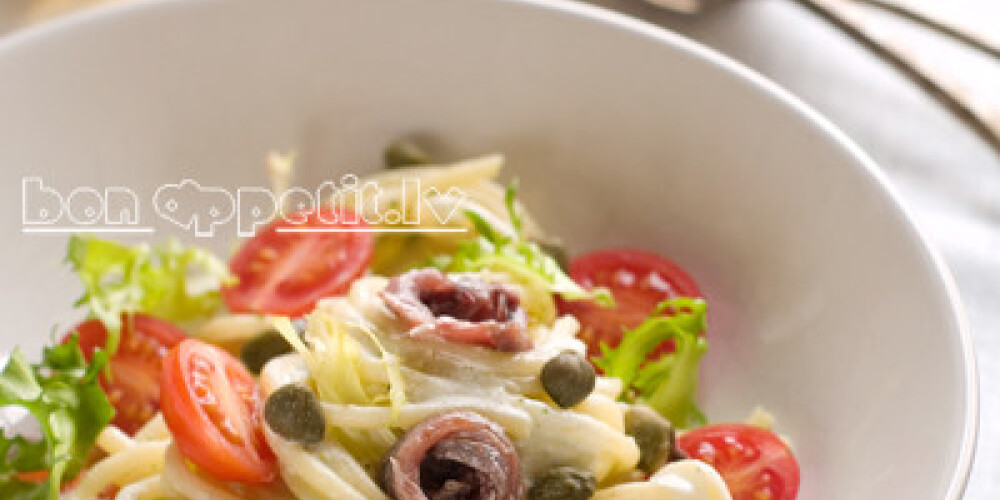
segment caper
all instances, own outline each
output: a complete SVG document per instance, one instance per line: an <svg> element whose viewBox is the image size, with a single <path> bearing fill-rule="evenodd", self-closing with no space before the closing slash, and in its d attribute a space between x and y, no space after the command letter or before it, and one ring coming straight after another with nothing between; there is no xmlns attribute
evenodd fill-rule
<svg viewBox="0 0 1000 500"><path fill-rule="evenodd" d="M634 438L640 450L639 469L652 474L666 463L685 458L684 454L677 448L674 428L668 420L650 407L643 405L632 405L625 414L624 418L625 432Z"/></svg>
<svg viewBox="0 0 1000 500"><path fill-rule="evenodd" d="M535 480L528 493L529 500L586 500L593 496L596 489L596 479L592 472L567 466L560 466L549 470Z"/></svg>
<svg viewBox="0 0 1000 500"><path fill-rule="evenodd" d="M573 351L563 351L545 364L540 375L542 386L554 402L562 408L569 408L582 402L594 389L596 382L596 375L593 367L584 357Z"/></svg>
<svg viewBox="0 0 1000 500"><path fill-rule="evenodd" d="M432 163L430 156L420 147L413 142L408 140L400 140L390 144L386 149L384 153L384 160L386 168L391 169L410 166L427 164Z"/></svg>
<svg viewBox="0 0 1000 500"><path fill-rule="evenodd" d="M314 444L322 441L325 431L325 419L318 400L312 391L303 386L295 384L288 384L278 389L267 398L264 408L264 419L273 432L288 440L304 444Z"/></svg>
<svg viewBox="0 0 1000 500"><path fill-rule="evenodd" d="M275 330L268 330L245 343L240 352L240 358L249 371L255 374L259 374L268 361L276 357L292 352L293 348L283 336Z"/></svg>

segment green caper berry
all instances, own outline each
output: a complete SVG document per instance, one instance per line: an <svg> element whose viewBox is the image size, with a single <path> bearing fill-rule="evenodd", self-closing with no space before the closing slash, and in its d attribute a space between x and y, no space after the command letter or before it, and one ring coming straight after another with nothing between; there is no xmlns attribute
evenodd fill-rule
<svg viewBox="0 0 1000 500"><path fill-rule="evenodd" d="M541 476L537 478L528 493L528 499L533 500L588 500L596 491L596 479L592 472L565 466L561 466L549 470Z"/></svg>
<svg viewBox="0 0 1000 500"><path fill-rule="evenodd" d="M592 365L581 355L572 351L563 351L545 364L541 372L540 377L543 387L554 402L562 408L570 408L582 402L594 389L596 382L596 374Z"/></svg>
<svg viewBox="0 0 1000 500"><path fill-rule="evenodd" d="M652 474L666 463L684 458L683 453L676 447L676 435L673 427L669 421L650 407L642 405L634 405L629 408L624 417L625 432L634 438L640 450L639 470Z"/></svg>
<svg viewBox="0 0 1000 500"><path fill-rule="evenodd" d="M313 392L304 386L293 384L289 384L281 387L270 395L265 402L264 411L264 417L267 424L273 432L288 440L308 445L318 443L323 439L325 432L325 419L318 400Z"/></svg>
<svg viewBox="0 0 1000 500"><path fill-rule="evenodd" d="M384 152L384 160L386 168L391 169L409 166L420 165L432 163L430 156L421 148L411 141L407 140L399 140L389 145Z"/></svg>
<svg viewBox="0 0 1000 500"><path fill-rule="evenodd" d="M268 330L245 343L240 352L240 358L249 371L255 374L259 374L268 361L276 357L292 352L293 348L283 336L275 330Z"/></svg>

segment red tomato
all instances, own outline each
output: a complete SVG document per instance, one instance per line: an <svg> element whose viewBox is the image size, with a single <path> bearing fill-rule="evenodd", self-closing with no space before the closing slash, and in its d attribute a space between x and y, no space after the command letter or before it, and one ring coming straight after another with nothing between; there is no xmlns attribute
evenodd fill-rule
<svg viewBox="0 0 1000 500"><path fill-rule="evenodd" d="M130 435L139 430L160 409L160 385L162 360L167 351L188 336L182 330L168 322L148 315L122 315L121 337L118 349L110 361L111 377L102 377L100 382L115 410L115 414L111 423ZM94 318L79 325L70 334L79 333L79 346L89 362L96 349L105 347L107 332L103 324Z"/></svg>
<svg viewBox="0 0 1000 500"><path fill-rule="evenodd" d="M16 476L18 481L31 483L36 484L40 484L44 482L48 479L49 474L49 470L40 470L36 471L26 472L17 473Z"/></svg>
<svg viewBox="0 0 1000 500"><path fill-rule="evenodd" d="M268 483L276 478L276 459L264 439L261 418L262 402L258 384L240 362L221 349L194 339L189 339L182 342L169 352L164 362L164 373L162 382L164 419L182 455L207 473L220 480L247 483Z"/></svg>
<svg viewBox="0 0 1000 500"><path fill-rule="evenodd" d="M792 452L776 435L765 429L744 424L720 424L698 428L681 435L678 440L679 448L691 457L704 461L717 470L727 484L734 500L793 500L797 496L800 480L799 466Z"/></svg>
<svg viewBox="0 0 1000 500"><path fill-rule="evenodd" d="M97 500L114 500L120 491L120 487L116 485L110 485L107 487L99 493L98 492Z"/></svg>
<svg viewBox="0 0 1000 500"><path fill-rule="evenodd" d="M606 308L590 301L558 301L560 313L574 315L581 323L580 337L588 346L588 355L599 356L601 342L614 347L619 343L623 330L636 327L651 314L659 303L666 299L682 296L687 297L702 297L702 293L692 278L676 264L664 257L640 250L623 248L597 251L578 256L571 261L569 268L570 277L585 288L606 287L611 291L616 303L615 308ZM673 350L672 343L665 343L650 355L653 359Z"/></svg>
<svg viewBox="0 0 1000 500"><path fill-rule="evenodd" d="M48 479L50 472L49 470L39 470L37 471L17 473L16 477L18 481L35 484L42 484ZM62 478L64 482L59 490L64 493L72 490L81 479L85 470L81 470L75 477L66 482L66 477Z"/></svg>
<svg viewBox="0 0 1000 500"><path fill-rule="evenodd" d="M373 253L373 234L349 230L368 227L363 223L325 222L330 221L352 221L357 219L353 212L339 210L328 207L318 211L307 211L290 214L273 222L244 244L230 262L230 270L239 278L239 283L222 291L228 309L234 312L264 313L296 316L308 313L319 299L345 292L353 281L366 271ZM290 230L329 230L335 232L286 232ZM289 220L302 223L293 224Z"/></svg>

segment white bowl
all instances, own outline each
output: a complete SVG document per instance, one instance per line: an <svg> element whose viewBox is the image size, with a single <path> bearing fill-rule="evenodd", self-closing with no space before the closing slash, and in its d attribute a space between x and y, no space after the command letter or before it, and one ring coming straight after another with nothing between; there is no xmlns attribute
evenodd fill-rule
<svg viewBox="0 0 1000 500"><path fill-rule="evenodd" d="M270 148L297 148L305 172L298 185L373 169L385 142L415 132L437 140L440 154L455 158L490 151L506 152L511 172L521 177L524 197L550 230L565 237L576 250L615 245L641 246L671 255L698 278L709 298L713 345L704 369L703 402L713 420L739 419L758 403L777 413L780 431L792 438L803 467L802 499L906 500L958 500L969 470L976 430L977 392L973 352L950 278L902 210L878 169L837 130L795 99L748 70L700 46L640 22L576 3L542 1L229 1L181 0L132 3L30 29L0 42L0 185L9 215L0 221L0 274L5 292L3 347L19 343L33 350L47 338L54 322L64 326L80 317L70 306L79 289L61 262L65 235L25 234L16 216L23 177L37 177L66 196L78 186L128 186L147 204L155 186L189 177L207 186L266 186L261 159ZM155 239L185 232L159 221L145 204L141 216L158 231ZM208 242L222 251L231 247L233 227Z"/></svg>

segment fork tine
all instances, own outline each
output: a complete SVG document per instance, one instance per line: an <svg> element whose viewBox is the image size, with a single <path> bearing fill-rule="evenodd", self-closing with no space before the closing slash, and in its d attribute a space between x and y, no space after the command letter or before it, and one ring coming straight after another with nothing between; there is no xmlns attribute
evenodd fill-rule
<svg viewBox="0 0 1000 500"><path fill-rule="evenodd" d="M993 57L1000 59L1000 41L992 40L956 25L941 17L914 7L901 0L853 0L853 1L870 5L911 20L960 41Z"/></svg>
<svg viewBox="0 0 1000 500"><path fill-rule="evenodd" d="M645 0L646 2L660 7L672 11L685 14L694 14L701 10L702 4L701 0Z"/></svg>

